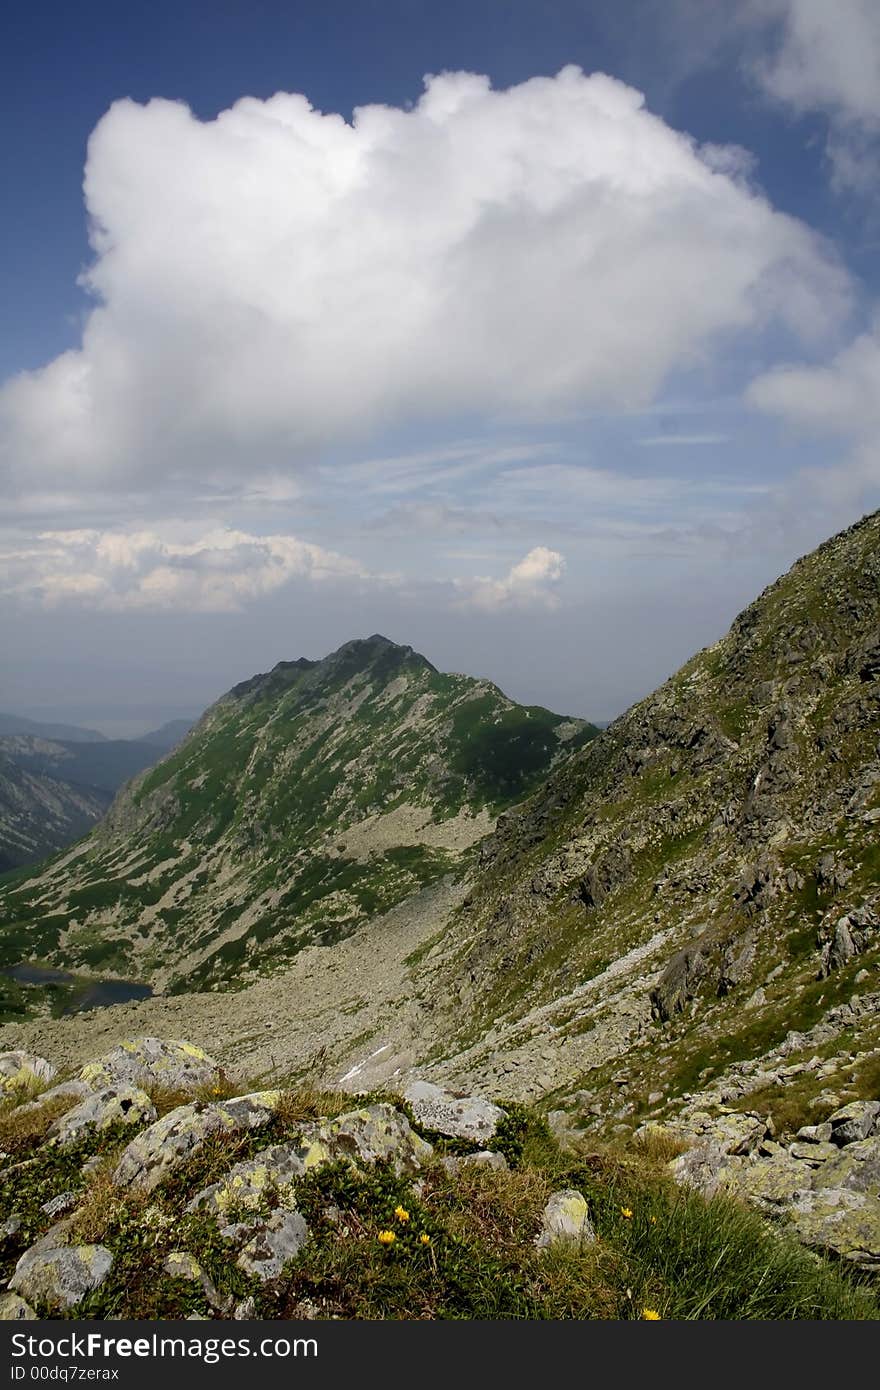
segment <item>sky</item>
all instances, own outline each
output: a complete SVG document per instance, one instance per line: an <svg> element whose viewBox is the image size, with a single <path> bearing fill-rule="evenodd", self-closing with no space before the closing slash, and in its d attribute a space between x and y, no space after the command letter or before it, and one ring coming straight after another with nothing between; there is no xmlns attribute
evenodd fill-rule
<svg viewBox="0 0 880 1390"><path fill-rule="evenodd" d="M132 734L201 708L250 673L378 631L420 650L439 667L491 678L514 698L605 721L658 685L800 555L880 504L880 6L869 0L419 0L214 0L24 5L7 6L0 45L0 237L0 709Z"/></svg>

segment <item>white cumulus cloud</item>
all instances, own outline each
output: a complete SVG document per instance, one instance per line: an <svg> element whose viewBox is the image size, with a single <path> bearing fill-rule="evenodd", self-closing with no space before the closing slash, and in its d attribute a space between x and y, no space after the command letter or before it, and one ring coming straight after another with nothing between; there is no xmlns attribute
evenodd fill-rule
<svg viewBox="0 0 880 1390"><path fill-rule="evenodd" d="M6 487L56 490L203 476L283 475L329 446L411 421L553 410L588 404L633 409L650 400L671 372L701 362L720 338L782 321L799 334L819 333L841 313L848 295L847 278L812 233L749 188L742 151L700 147L645 110L641 94L615 79L570 68L496 92L485 77L460 72L431 77L413 108L359 107L351 121L312 109L304 95L280 93L265 101L247 98L204 123L180 102L120 100L101 120L90 139L84 186L94 257L83 281L95 300L78 347L0 387L0 468Z"/></svg>
<svg viewBox="0 0 880 1390"><path fill-rule="evenodd" d="M505 577L497 580L487 577L479 577L455 582L464 605L486 610L491 610L509 607L535 607L554 608L560 603L556 588L563 576L565 564L563 555L554 550L539 546L534 548L521 560L512 566Z"/></svg>

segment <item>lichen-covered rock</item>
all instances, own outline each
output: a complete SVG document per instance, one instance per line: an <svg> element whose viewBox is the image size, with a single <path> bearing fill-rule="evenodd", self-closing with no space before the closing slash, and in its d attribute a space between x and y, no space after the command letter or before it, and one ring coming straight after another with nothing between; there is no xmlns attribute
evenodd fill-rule
<svg viewBox="0 0 880 1390"><path fill-rule="evenodd" d="M187 1205L186 1211L206 1210L218 1216L224 1216L233 1209L257 1210L270 1189L274 1189L283 1202L290 1192L295 1179L303 1174L318 1161L326 1161L325 1151L318 1152L314 1144L293 1142L270 1146L251 1159L238 1163L219 1181L197 1193Z"/></svg>
<svg viewBox="0 0 880 1390"><path fill-rule="evenodd" d="M0 1321L37 1320L37 1315L27 1302L15 1293L0 1293Z"/></svg>
<svg viewBox="0 0 880 1390"><path fill-rule="evenodd" d="M838 1110L830 1116L828 1122L831 1127L831 1142L837 1145L847 1145L868 1138L880 1117L880 1101L854 1101Z"/></svg>
<svg viewBox="0 0 880 1390"><path fill-rule="evenodd" d="M767 1118L753 1112L730 1112L718 1115L711 1115L704 1111L695 1110L683 1114L675 1123L675 1133L695 1143L709 1143L719 1146L725 1153L737 1155L747 1154L755 1150L770 1132Z"/></svg>
<svg viewBox="0 0 880 1390"><path fill-rule="evenodd" d="M153 1037L142 1037L122 1042L103 1056L84 1065L79 1078L94 1088L127 1086L142 1087L163 1086L173 1090L193 1091L216 1083L220 1074L219 1065L199 1047L182 1040L164 1040Z"/></svg>
<svg viewBox="0 0 880 1390"><path fill-rule="evenodd" d="M495 1136L498 1125L505 1115L503 1110L485 1099L475 1096L459 1097L429 1082L418 1080L407 1086L404 1096L419 1123L446 1136L484 1143Z"/></svg>
<svg viewBox="0 0 880 1390"><path fill-rule="evenodd" d="M801 1193L789 1209L795 1233L802 1242L814 1248L850 1261L862 1269L880 1270L880 1199L875 1195L838 1188L822 1188Z"/></svg>
<svg viewBox="0 0 880 1390"><path fill-rule="evenodd" d="M165 1273L174 1278L179 1278L195 1282L202 1280L204 1272L202 1267L196 1258L187 1251L176 1250L169 1253L163 1262L162 1268Z"/></svg>
<svg viewBox="0 0 880 1390"><path fill-rule="evenodd" d="M60 1245L48 1248L43 1240L22 1255L9 1282L9 1289L20 1294L30 1302L46 1309L51 1313L62 1313L76 1306L83 1298L101 1285L112 1267L113 1258L109 1250L101 1245Z"/></svg>
<svg viewBox="0 0 880 1390"><path fill-rule="evenodd" d="M258 1129L270 1123L280 1098L280 1091L266 1091L211 1104L193 1103L177 1107L136 1136L124 1150L114 1171L113 1180L116 1184L151 1191L202 1146L211 1135Z"/></svg>
<svg viewBox="0 0 880 1390"><path fill-rule="evenodd" d="M51 1218L61 1217L73 1211L78 1204L81 1195L71 1189L58 1194L41 1205L40 1210L43 1214Z"/></svg>
<svg viewBox="0 0 880 1390"><path fill-rule="evenodd" d="M346 1159L358 1166L373 1164L378 1161L389 1161L397 1173L410 1173L418 1170L433 1153L432 1147L417 1135L403 1114L389 1104L381 1103L352 1111L304 1131L303 1140L308 1149L303 1159L310 1168L324 1162Z"/></svg>
<svg viewBox="0 0 880 1390"><path fill-rule="evenodd" d="M829 1187L869 1193L880 1199L880 1136L874 1136L860 1141L849 1143L826 1162L816 1174L813 1186L818 1187Z"/></svg>
<svg viewBox="0 0 880 1390"><path fill-rule="evenodd" d="M582 1246L593 1242L596 1237L590 1220L587 1202L581 1193L573 1189L567 1189L552 1194L545 1207L542 1217L542 1226L535 1243L539 1249L545 1249L558 1242Z"/></svg>
<svg viewBox="0 0 880 1390"><path fill-rule="evenodd" d="M15 1050L0 1053L0 1096L13 1096L17 1093L24 1093L42 1083L47 1084L53 1079L58 1069L46 1059L22 1050Z"/></svg>
<svg viewBox="0 0 880 1390"><path fill-rule="evenodd" d="M277 1278L285 1265L299 1253L308 1238L309 1231L301 1212L276 1209L268 1218L257 1225L251 1237L243 1247L237 1259L238 1266L248 1274L255 1275L263 1282Z"/></svg>
<svg viewBox="0 0 880 1390"><path fill-rule="evenodd" d="M49 1141L63 1147L74 1143L90 1131L100 1131L119 1123L136 1125L152 1123L157 1118L157 1111L150 1098L143 1090L130 1086L122 1086L117 1089L107 1088L93 1092L58 1119L49 1129Z"/></svg>
<svg viewBox="0 0 880 1390"><path fill-rule="evenodd" d="M706 1140L670 1161L669 1168L675 1180L679 1185L689 1187L708 1197L714 1195L722 1185L721 1173L725 1166L728 1155L726 1149L719 1143Z"/></svg>

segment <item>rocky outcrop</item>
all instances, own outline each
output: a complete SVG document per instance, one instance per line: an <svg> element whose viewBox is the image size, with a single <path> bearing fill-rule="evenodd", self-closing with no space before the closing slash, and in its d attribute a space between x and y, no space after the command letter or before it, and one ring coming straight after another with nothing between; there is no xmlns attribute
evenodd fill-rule
<svg viewBox="0 0 880 1390"><path fill-rule="evenodd" d="M802 1242L818 1250L849 1261L868 1271L880 1270L880 1101L856 1101L838 1110L820 1125L803 1127L792 1142L782 1143L770 1139L767 1123L758 1116L733 1112L719 1117L692 1115L674 1131L690 1140L693 1146L670 1163L675 1180L711 1196L723 1191L742 1197L767 1215L784 1219Z"/></svg>
<svg viewBox="0 0 880 1390"><path fill-rule="evenodd" d="M429 1082L418 1080L409 1084L404 1091L404 1096L417 1120L426 1128L447 1136L484 1143L494 1137L504 1113L499 1107L479 1097L460 1097Z"/></svg>
<svg viewBox="0 0 880 1390"><path fill-rule="evenodd" d="M193 1091L216 1084L220 1073L219 1065L200 1048L186 1041L142 1037L120 1044L103 1056L85 1066L80 1073L80 1079L92 1087L163 1087L173 1091Z"/></svg>

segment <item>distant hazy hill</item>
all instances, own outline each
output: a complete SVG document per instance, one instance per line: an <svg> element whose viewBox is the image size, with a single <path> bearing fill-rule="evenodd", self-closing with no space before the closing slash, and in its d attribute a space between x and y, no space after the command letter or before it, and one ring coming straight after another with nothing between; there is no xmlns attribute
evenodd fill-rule
<svg viewBox="0 0 880 1390"><path fill-rule="evenodd" d="M0 947L9 962L26 954L74 965L102 964L104 968L199 989L277 967L311 941L332 942L427 884L462 868L473 846L491 830L497 814L534 788L555 763L596 734L591 724L512 702L488 681L441 673L411 648L377 637L348 643L322 661L287 661L238 685L212 706L176 751L122 792L105 821L71 854L41 869L37 893L25 881L0 894L0 917L8 922Z"/></svg>
<svg viewBox="0 0 880 1390"><path fill-rule="evenodd" d="M110 740L97 736L94 742L55 739L21 732L0 736L0 872L40 860L82 836L106 812L116 791L128 780L156 762L164 751L161 746L143 741Z"/></svg>
<svg viewBox="0 0 880 1390"><path fill-rule="evenodd" d="M98 731L68 724L35 721L21 716L0 712L0 736L23 734L45 739L58 739L70 742L96 743L105 741L105 736Z"/></svg>

